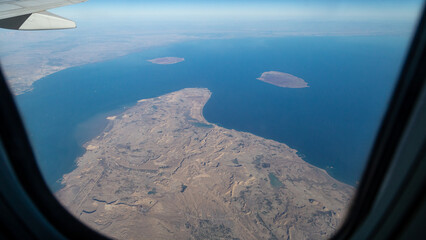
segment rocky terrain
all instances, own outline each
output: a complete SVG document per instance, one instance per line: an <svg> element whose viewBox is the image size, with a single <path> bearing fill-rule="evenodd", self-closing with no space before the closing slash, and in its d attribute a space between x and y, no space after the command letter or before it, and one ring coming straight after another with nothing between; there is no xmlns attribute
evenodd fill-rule
<svg viewBox="0 0 426 240"><path fill-rule="evenodd" d="M343 219L354 189L332 178L323 170L306 163L298 156L297 151L284 144L246 133L220 127L205 120L201 111L211 95L208 89L192 88L175 92L155 98L140 100L135 106L116 116L109 117L110 123L103 133L85 145L87 152L77 160L78 168L63 176L63 188L56 193L59 200L76 217L93 228L113 238L120 239L323 239L328 237L336 230Z"/></svg>

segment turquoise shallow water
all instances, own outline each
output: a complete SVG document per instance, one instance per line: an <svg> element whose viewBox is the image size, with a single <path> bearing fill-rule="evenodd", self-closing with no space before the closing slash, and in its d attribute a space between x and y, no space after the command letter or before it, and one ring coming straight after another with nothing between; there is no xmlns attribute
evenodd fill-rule
<svg viewBox="0 0 426 240"><path fill-rule="evenodd" d="M150 98L188 87L206 87L212 91L212 97L205 106L204 115L208 121L224 127L248 132L285 143L299 151L306 161L325 169L333 176L340 180L353 185L358 181L401 65L408 39L403 37L299 37L192 41L149 50L108 61L67 69L44 78L35 83L34 90L16 97L36 151L38 162L48 184L55 191L61 187L56 181L75 167L75 159L85 152L81 145L101 132L106 123L105 117L131 106L139 99ZM286 72L304 79L311 87L300 89L280 88L255 79L263 72L272 70ZM156 65L145 60L165 56L185 57L185 61L174 65Z"/></svg>

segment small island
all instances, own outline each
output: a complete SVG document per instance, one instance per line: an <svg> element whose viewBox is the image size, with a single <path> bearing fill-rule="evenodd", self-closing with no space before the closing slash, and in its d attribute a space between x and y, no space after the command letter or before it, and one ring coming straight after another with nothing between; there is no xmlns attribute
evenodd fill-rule
<svg viewBox="0 0 426 240"><path fill-rule="evenodd" d="M276 71L267 71L269 72L265 72L258 78L257 79L262 81L268 83L281 87L290 88L304 88L308 87L308 84L302 79L290 74Z"/></svg>
<svg viewBox="0 0 426 240"><path fill-rule="evenodd" d="M146 61L148 61L155 64L173 64L178 63L184 61L184 58L172 57L163 57L161 58L157 58L149 60Z"/></svg>

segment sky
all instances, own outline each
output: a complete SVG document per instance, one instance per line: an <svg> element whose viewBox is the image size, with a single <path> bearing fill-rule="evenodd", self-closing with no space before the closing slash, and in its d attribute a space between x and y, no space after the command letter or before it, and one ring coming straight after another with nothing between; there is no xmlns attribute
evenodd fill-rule
<svg viewBox="0 0 426 240"><path fill-rule="evenodd" d="M118 1L108 0L89 0L88 2L53 10L57 13L62 13L85 20L104 18L103 21L108 21L112 19L121 21L147 19L160 21L173 20L208 20L221 19L230 21L235 19L244 20L285 20L310 21L314 20L319 21L411 21L418 13L423 1L414 0L402 1L319 1L256 1L252 0L240 1L226 1L222 0L208 1L194 1L186 0L166 1L122 0Z"/></svg>
<svg viewBox="0 0 426 240"><path fill-rule="evenodd" d="M89 31L102 29L136 31L154 32L161 30L165 32L208 32L213 33L230 31L237 32L273 32L289 34L330 35L349 35L394 34L405 35L411 33L424 3L418 0L396 1L392 0L382 1L365 0L351 1L346 0L310 1L303 0L295 1L284 0L278 1L262 1L248 0L242 1L208 0L203 1L181 0L170 1L124 0L88 0L87 2L50 10L61 16L71 19L77 23L78 28L85 28Z"/></svg>

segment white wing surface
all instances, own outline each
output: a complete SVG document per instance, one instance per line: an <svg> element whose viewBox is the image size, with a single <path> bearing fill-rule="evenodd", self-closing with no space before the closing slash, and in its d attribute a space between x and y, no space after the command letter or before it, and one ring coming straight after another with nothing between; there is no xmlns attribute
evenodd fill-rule
<svg viewBox="0 0 426 240"><path fill-rule="evenodd" d="M69 5L80 3L88 0L0 0L0 27L3 28L21 30L35 30L58 29L76 28L75 22L48 12L46 10Z"/></svg>

